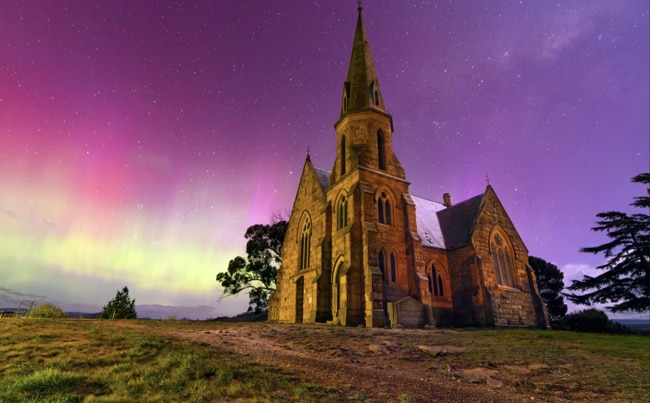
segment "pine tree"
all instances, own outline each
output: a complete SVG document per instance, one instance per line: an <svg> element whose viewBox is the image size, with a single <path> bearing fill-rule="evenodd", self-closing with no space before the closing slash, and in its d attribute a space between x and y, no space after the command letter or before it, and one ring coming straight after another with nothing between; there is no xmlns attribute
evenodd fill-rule
<svg viewBox="0 0 650 403"><path fill-rule="evenodd" d="M118 290L114 299L108 302L108 303L103 309L101 317L104 319L134 319L138 317L135 308L135 299L130 299L128 287L126 286L120 291Z"/></svg>
<svg viewBox="0 0 650 403"><path fill-rule="evenodd" d="M611 241L598 246L582 248L582 252L597 254L602 254L607 258L607 262L597 268L605 272L595 277L586 276L581 280L574 280L568 289L572 291L581 291L594 290L580 295L574 294L566 294L567 298L577 304L591 305L593 303L616 303L608 308L613 312L633 311L638 312L645 312L650 311L650 216L646 213L629 214L617 211L610 211L598 214L597 226L591 229L595 231L604 231ZM636 197L631 206L642 208L647 212L650 207L650 173L643 173L632 178L633 182L647 185L647 196Z"/></svg>

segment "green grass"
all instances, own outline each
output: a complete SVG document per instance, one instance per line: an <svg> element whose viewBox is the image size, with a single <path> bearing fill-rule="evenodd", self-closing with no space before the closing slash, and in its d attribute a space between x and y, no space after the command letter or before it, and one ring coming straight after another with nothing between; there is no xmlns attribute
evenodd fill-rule
<svg viewBox="0 0 650 403"><path fill-rule="evenodd" d="M540 365L544 367L534 369L533 384L527 387L532 391L546 390L554 392L559 395L568 391L581 392L588 394L613 396L628 401L644 401L650 393L650 338L646 336L581 333L565 331L550 331L523 329L506 329L475 330L468 332L451 332L436 340L441 344L455 344L466 348L463 354L444 357L439 361L441 368L445 364L464 368L477 367L500 368L507 366L521 366ZM459 338L458 335L464 333L472 336ZM520 385L523 390L528 385Z"/></svg>
<svg viewBox="0 0 650 403"><path fill-rule="evenodd" d="M0 380L0 402L78 402L93 398L99 401L181 401L194 402L243 399L249 401L288 400L318 400L335 396L335 392L274 368L243 361L241 357L214 347L183 341L153 333L161 325L150 320L147 327L132 328L112 325L111 321L24 319L0 320Z"/></svg>
<svg viewBox="0 0 650 403"><path fill-rule="evenodd" d="M650 391L650 336L595 334L524 329L387 330L322 326L275 326L263 323L229 324L209 322L161 321L114 321L106 320L13 318L0 320L0 402L167 401L201 402L207 401L381 401L387 390L357 391L355 385L344 383L335 388L323 386L307 372L293 372L258 361L254 355L241 355L214 345L189 341L177 336L194 332L221 332L225 335L238 329L244 337L259 336L273 338L277 345L295 345L318 354L341 350L342 356L355 355L372 364L374 355L368 351L367 345L388 343L395 348L390 365L418 365L424 371L454 384L453 370L477 368L498 369L505 389L519 396L536 396L538 400L627 401L646 401ZM419 349L421 345L447 345L464 348L462 353L433 357ZM392 399L404 402L418 401L418 389L406 389ZM527 368L531 372L526 375L517 374L517 368Z"/></svg>

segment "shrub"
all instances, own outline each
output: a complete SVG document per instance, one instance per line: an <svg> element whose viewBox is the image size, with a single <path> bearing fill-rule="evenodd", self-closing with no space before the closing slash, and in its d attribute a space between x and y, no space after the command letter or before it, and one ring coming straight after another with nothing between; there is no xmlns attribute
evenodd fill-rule
<svg viewBox="0 0 650 403"><path fill-rule="evenodd" d="M38 306L32 309L29 314L29 317L38 318L63 318L67 316L64 311L58 307L52 304L47 303Z"/></svg>
<svg viewBox="0 0 650 403"><path fill-rule="evenodd" d="M566 315L563 320L565 326L567 330L570 330L584 332L594 332L598 333L602 332L606 332L608 319L606 313L597 309L591 308Z"/></svg>
<svg viewBox="0 0 650 403"><path fill-rule="evenodd" d="M635 333L633 330L617 322L610 320L605 312L594 308L584 310L566 315L561 321L554 325L554 329L559 330L568 330L582 332L602 333L621 334L631 334Z"/></svg>

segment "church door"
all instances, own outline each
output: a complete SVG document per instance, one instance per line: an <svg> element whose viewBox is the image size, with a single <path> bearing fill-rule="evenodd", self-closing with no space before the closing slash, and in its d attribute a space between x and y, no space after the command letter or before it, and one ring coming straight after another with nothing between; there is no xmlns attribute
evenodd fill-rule
<svg viewBox="0 0 650 403"><path fill-rule="evenodd" d="M332 283L332 312L333 320L341 324L345 324L347 301L347 297L346 276L343 272L343 261L337 265L337 266L333 274Z"/></svg>
<svg viewBox="0 0 650 403"><path fill-rule="evenodd" d="M304 277L301 277L296 283L296 318L295 323L303 323L304 295Z"/></svg>

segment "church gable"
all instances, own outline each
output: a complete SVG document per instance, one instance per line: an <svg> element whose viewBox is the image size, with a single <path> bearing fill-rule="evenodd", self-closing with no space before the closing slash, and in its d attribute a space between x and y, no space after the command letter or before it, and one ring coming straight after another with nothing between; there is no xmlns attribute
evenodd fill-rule
<svg viewBox="0 0 650 403"><path fill-rule="evenodd" d="M321 243L327 232L327 205L326 192L329 179L328 171L313 167L309 157L304 166L288 225L282 250L283 272L294 274L298 271L318 264L318 260L313 258L315 246Z"/></svg>
<svg viewBox="0 0 650 403"><path fill-rule="evenodd" d="M490 251L486 249L495 230L500 230L503 236L507 237L508 241L512 244L514 256L519 259L525 256L527 261L528 251L514 225L497 196L492 187L488 186L485 193L481 197L479 208L474 219L475 223L471 234L472 242L477 249L481 249L480 251L484 256Z"/></svg>

